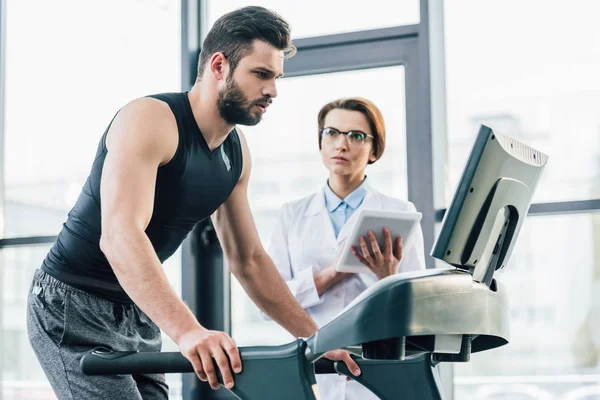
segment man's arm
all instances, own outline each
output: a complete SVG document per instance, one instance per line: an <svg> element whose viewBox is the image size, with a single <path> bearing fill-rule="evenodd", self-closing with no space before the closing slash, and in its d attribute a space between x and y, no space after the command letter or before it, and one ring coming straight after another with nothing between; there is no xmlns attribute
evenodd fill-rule
<svg viewBox="0 0 600 400"><path fill-rule="evenodd" d="M243 167L241 176L235 188L227 200L213 215L212 219L230 269L253 301L264 313L296 337L308 337L315 333L318 328L314 322L299 305L282 278L273 262L264 249L258 235L247 198L247 190L251 166L249 151L243 134L237 129L242 147L243 161Z"/></svg>
<svg viewBox="0 0 600 400"><path fill-rule="evenodd" d="M200 325L193 314L172 289L151 243L145 232L152 216L156 181L158 167L168 162L174 156L178 143L178 133L175 119L167 104L154 99L146 98L136 100L124 107L113 121L106 140L108 151L103 167L101 185L102 233L100 245L122 287L135 303L170 337L179 344L182 354L188 358L193 365L200 379L209 380L213 388L219 387L211 358L216 360L222 372L226 384L233 381L226 352L234 369L242 368L239 354L233 341L226 334L207 330Z"/></svg>
<svg viewBox="0 0 600 400"><path fill-rule="evenodd" d="M313 335L318 329L317 325L306 313L293 296L271 259L264 250L256 229L247 198L247 190L251 166L251 161L248 147L244 136L241 131L237 129L242 147L243 161L243 168L241 176L236 186L226 202L214 213L212 219L216 230L230 270L242 285L255 304L269 317L296 337L308 337ZM360 369L347 351L341 350L332 350L324 354L326 358L345 362L349 369L356 376L360 375Z"/></svg>

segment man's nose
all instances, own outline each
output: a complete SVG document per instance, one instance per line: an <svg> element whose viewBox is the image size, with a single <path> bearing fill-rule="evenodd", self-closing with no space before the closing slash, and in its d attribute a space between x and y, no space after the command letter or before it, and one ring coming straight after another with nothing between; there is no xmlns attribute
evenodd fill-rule
<svg viewBox="0 0 600 400"><path fill-rule="evenodd" d="M273 79L264 87L263 91L263 95L266 96L270 96L268 97L273 98L277 97L277 90L276 83L275 79Z"/></svg>

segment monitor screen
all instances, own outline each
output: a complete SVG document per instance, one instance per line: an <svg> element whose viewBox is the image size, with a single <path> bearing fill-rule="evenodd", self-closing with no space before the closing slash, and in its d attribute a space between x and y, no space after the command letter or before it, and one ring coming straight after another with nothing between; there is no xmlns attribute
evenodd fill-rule
<svg viewBox="0 0 600 400"><path fill-rule="evenodd" d="M523 222L526 216L535 190L548 159L547 155L515 139L482 125L479 131L450 206L444 216L440 233L433 247L431 255L456 267L467 270L472 273L474 280L490 285L495 271L504 267L508 261Z"/></svg>

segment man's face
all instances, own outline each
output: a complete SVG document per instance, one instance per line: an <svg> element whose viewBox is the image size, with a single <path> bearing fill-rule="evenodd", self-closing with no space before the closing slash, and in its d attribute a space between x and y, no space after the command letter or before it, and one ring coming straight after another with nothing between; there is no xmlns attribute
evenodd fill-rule
<svg viewBox="0 0 600 400"><path fill-rule="evenodd" d="M284 56L282 51L265 42L257 40L253 44L253 50L239 62L233 73L229 72L224 86L220 91L218 97L218 107L222 118L228 123L233 125L238 124L252 126L258 124L271 103L273 98L277 96L276 79L282 76Z"/></svg>

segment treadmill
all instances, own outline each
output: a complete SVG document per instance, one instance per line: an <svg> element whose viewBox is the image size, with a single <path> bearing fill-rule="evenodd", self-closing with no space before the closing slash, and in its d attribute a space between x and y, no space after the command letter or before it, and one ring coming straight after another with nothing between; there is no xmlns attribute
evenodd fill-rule
<svg viewBox="0 0 600 400"><path fill-rule="evenodd" d="M280 346L252 346L239 348L244 371L234 375L235 386L229 391L241 400L273 399L310 400L320 399L314 374L331 373L342 374L360 383L381 399L426 400L440 400L444 398L438 371L440 363L469 362L471 353L490 350L507 344L509 340L509 306L506 289L496 278L496 272L506 266L547 160L548 156L482 124L451 204L444 216L441 231L431 253L433 257L446 263L446 267L398 274L386 278L369 287L330 322L322 327L310 338L296 340ZM154 353L118 352L107 349L95 349L81 359L82 372L89 375L193 372L192 364L180 353L158 352ZM362 373L357 377L352 375L343 362L334 362L321 358L325 352L344 347L352 351Z"/></svg>

